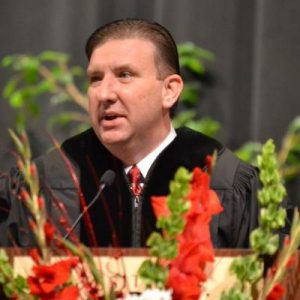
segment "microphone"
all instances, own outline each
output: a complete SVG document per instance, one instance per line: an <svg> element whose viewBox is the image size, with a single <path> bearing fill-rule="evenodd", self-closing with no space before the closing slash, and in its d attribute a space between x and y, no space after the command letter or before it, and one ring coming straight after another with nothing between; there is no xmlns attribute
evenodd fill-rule
<svg viewBox="0 0 300 300"><path fill-rule="evenodd" d="M66 240L69 236L74 230L78 224L79 222L85 214L96 201L104 189L106 187L111 185L115 179L116 175L114 171L110 170L107 170L102 176L100 179L100 183L99 188L97 193L92 200L87 206L85 206L83 210L75 221L70 229L66 234L63 239Z"/></svg>

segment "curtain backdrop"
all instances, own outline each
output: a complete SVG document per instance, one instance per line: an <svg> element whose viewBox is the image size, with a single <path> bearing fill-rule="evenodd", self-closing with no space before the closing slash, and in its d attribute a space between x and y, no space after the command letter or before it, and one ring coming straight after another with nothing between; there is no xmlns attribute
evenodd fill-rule
<svg viewBox="0 0 300 300"><path fill-rule="evenodd" d="M177 0L55 0L48 1L34 0L0 0L0 56L16 53L31 53L36 54L46 49L71 53L72 63L86 66L86 61L83 50L86 39L96 27L114 19L128 17L139 17L157 21L166 26L173 34L177 42L191 41L215 53L215 61L207 65L211 80L210 84L204 85L201 102L199 108L201 115L210 115L222 124L222 131L218 138L233 150L246 141L255 140L263 142L270 137L279 143L290 121L300 113L300 19L300 1L294 0L285 1L279 0L225 0L191 0L187 1ZM12 147L7 131L7 127L14 127L14 115L6 102L1 95L0 104L0 170L6 169L13 161L9 151ZM29 128L29 132L35 142L35 156L45 150L50 144L49 139L40 125L42 121L33 121ZM1 91L9 75L7 71L1 69L0 84ZM42 120L54 109L45 105Z"/></svg>

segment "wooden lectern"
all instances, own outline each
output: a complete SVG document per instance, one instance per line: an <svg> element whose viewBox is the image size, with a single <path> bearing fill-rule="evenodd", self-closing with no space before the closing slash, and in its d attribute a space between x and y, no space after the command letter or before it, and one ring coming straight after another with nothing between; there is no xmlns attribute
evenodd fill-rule
<svg viewBox="0 0 300 300"><path fill-rule="evenodd" d="M126 282L131 292L137 292L142 290L143 286L136 276L137 270L144 259L148 258L148 249L143 249L121 248L122 249L110 248L93 248L92 252L99 266L106 278L111 278L117 274L121 274L126 276ZM229 271L229 267L233 259L238 256L250 254L250 250L230 249L219 249L215 251L215 262L207 267L208 279L203 286L201 300L216 300L220 298L221 292L229 289L235 283L234 278ZM283 283L286 289L284 300L296 300L300 299L300 257L298 251L293 265L289 271ZM28 255L28 249L12 248L7 248L6 250L11 262L13 263L16 273L22 275L27 276L30 272L32 264L32 260ZM124 285L124 282L119 282L120 286ZM54 260L60 259L62 257L55 257ZM124 280L124 276L119 278Z"/></svg>

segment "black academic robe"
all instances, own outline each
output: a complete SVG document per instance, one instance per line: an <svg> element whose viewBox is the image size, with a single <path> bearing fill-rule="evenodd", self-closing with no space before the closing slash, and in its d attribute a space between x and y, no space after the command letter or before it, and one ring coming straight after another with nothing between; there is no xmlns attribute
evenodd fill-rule
<svg viewBox="0 0 300 300"><path fill-rule="evenodd" d="M258 184L257 172L254 168L237 159L230 151L217 141L206 136L186 128L177 129L177 137L162 152L151 167L145 180L139 207L135 209L132 195L122 162L111 154L99 141L92 129L82 133L65 141L62 145L60 150L54 150L42 156L35 161L39 172L41 191L45 196L49 218L64 235L68 229L67 224L72 224L80 213L82 203L88 204L93 198L99 188L99 180L106 170L111 169L117 174L112 186L107 187L74 232L82 242L90 246L98 246L105 247L110 246L135 247L144 246L149 235L156 229L155 225L156 221L150 202L150 197L169 194L169 184L178 168L182 166L190 170L197 166L201 168L205 168L205 158L216 150L218 154L218 160L212 176L211 186L218 194L224 209L222 213L213 217L211 224L211 235L214 246L218 248L241 248L248 247L249 232L257 226L258 208L256 197L256 191ZM30 246L32 242L28 235L29 230L27 224L28 215L22 203L16 199L16 193L21 183L17 173L14 171L8 179L0 181L0 197L9 199L9 213L1 224L2 229L0 240L3 246L10 245L10 239L7 232L22 246Z"/></svg>

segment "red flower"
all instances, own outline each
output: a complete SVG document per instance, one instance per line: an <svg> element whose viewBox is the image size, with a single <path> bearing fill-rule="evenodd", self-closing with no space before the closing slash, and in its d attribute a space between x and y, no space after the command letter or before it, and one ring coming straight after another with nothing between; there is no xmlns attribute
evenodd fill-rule
<svg viewBox="0 0 300 300"><path fill-rule="evenodd" d="M75 258L70 258L65 260L57 262L51 265L46 265L48 266L42 265L34 266L33 269L34 276L29 276L28 281L29 288L32 295L36 295L44 298L49 296L51 293L53 297L53 292L58 288L65 284L69 279L71 273L71 269L77 265L78 260Z"/></svg>
<svg viewBox="0 0 300 300"><path fill-rule="evenodd" d="M151 197L151 204L155 214L156 218L161 217L167 217L170 215L170 211L167 205L167 197L163 196L155 196Z"/></svg>
<svg viewBox="0 0 300 300"><path fill-rule="evenodd" d="M25 202L29 200L27 199L30 199L30 196L28 192L23 188L22 188L20 192L20 194L21 200Z"/></svg>
<svg viewBox="0 0 300 300"><path fill-rule="evenodd" d="M267 300L280 300L284 294L285 292L285 288L280 284L278 283L274 285L271 291L268 295L266 299Z"/></svg>
<svg viewBox="0 0 300 300"><path fill-rule="evenodd" d="M47 221L44 225L44 231L47 243L49 243L53 238L55 232L55 228L54 228L53 224L52 224L48 222Z"/></svg>
<svg viewBox="0 0 300 300"><path fill-rule="evenodd" d="M210 175L213 167L214 160L213 162L213 156L211 155L207 155L205 159L206 165L207 170Z"/></svg>
<svg viewBox="0 0 300 300"><path fill-rule="evenodd" d="M214 254L213 247L210 236L210 229L209 224L213 215L219 213L223 210L216 193L209 188L210 176L199 168L195 168L193 172L193 179L191 183L191 189L187 200L191 202L191 207L185 216L186 220L186 224L183 233L178 237L179 245L179 254L175 259L170 262L170 269L167 286L173 289L174 299L184 299L188 300L199 299L201 291L200 287L200 283L206 280L206 275L204 271L207 262L212 262L214 259ZM166 198L161 197L156 200L154 210L156 215L161 215L166 214Z"/></svg>
<svg viewBox="0 0 300 300"><path fill-rule="evenodd" d="M33 177L35 177L37 173L35 164L33 163L31 163L30 166L30 175Z"/></svg>
<svg viewBox="0 0 300 300"><path fill-rule="evenodd" d="M170 270L169 275L167 286L171 287L173 290L172 299L175 300L198 300L201 292L200 286L197 277L193 275L182 272L177 268L173 266Z"/></svg>
<svg viewBox="0 0 300 300"><path fill-rule="evenodd" d="M296 256L294 255L290 256L290 257L286 265L287 268L289 268L293 266L296 260Z"/></svg>
<svg viewBox="0 0 300 300"><path fill-rule="evenodd" d="M44 201L43 197L39 196L37 200L39 209L42 210L44 207Z"/></svg>
<svg viewBox="0 0 300 300"><path fill-rule="evenodd" d="M29 250L29 254L30 256L36 264L39 264L40 260L40 254L38 252L37 248L33 248Z"/></svg>
<svg viewBox="0 0 300 300"><path fill-rule="evenodd" d="M203 250L199 242L195 241L190 241L186 242L181 240L179 247L179 254L171 263L171 268L174 267L186 274L192 275L198 278L198 281L204 281L206 278L203 268L203 262L208 261L213 261L213 253L210 253L210 251Z"/></svg>
<svg viewBox="0 0 300 300"><path fill-rule="evenodd" d="M79 295L79 292L78 287L74 286L66 286L61 292L57 293L53 299L54 300L62 300L71 299L73 300L78 299Z"/></svg>

